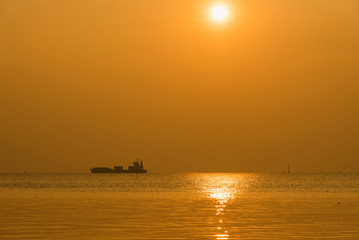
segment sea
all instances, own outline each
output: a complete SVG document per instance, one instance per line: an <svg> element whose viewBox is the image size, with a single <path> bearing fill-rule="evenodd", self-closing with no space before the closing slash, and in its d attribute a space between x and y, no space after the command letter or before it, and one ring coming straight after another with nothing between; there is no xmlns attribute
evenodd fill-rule
<svg viewBox="0 0 359 240"><path fill-rule="evenodd" d="M0 173L0 239L94 239L98 240L115 239L167 240L194 239L222 240L229 239L262 239L298 239L359 240L359 173L277 173L221 173L133 174L50 173Z"/></svg>

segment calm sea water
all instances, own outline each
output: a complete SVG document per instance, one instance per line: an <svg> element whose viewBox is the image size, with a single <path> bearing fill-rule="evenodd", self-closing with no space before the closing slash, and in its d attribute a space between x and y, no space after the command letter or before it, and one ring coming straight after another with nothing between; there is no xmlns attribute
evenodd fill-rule
<svg viewBox="0 0 359 240"><path fill-rule="evenodd" d="M0 239L155 239L309 239L359 239L359 174L217 174L213 173L169 174L139 174L137 180L134 174L30 174L0 174Z"/></svg>

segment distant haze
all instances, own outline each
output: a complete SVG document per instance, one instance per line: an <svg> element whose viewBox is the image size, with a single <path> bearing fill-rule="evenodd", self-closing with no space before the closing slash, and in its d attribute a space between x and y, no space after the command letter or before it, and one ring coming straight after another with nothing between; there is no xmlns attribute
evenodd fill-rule
<svg viewBox="0 0 359 240"><path fill-rule="evenodd" d="M49 172L83 172L94 166L128 165L137 158L144 161L144 166L151 172L211 172L283 172L290 163L292 171L317 172L359 171L359 0L320 0L226 1L230 7L231 17L226 23L214 24L208 17L206 11L214 1L172 0L0 0L0 172L28 171Z"/></svg>

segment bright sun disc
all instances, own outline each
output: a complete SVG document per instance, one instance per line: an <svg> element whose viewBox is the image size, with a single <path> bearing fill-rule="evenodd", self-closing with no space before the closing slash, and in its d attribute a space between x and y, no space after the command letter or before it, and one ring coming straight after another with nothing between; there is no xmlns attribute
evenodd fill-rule
<svg viewBox="0 0 359 240"><path fill-rule="evenodd" d="M217 5L212 8L211 14L214 19L218 21L222 21L226 19L227 15L227 11L226 7L225 7L221 5Z"/></svg>

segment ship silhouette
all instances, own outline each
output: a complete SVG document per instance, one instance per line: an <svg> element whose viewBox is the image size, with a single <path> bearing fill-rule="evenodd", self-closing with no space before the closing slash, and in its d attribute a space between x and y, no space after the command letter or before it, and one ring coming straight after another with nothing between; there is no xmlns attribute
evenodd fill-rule
<svg viewBox="0 0 359 240"><path fill-rule="evenodd" d="M123 166L114 166L114 168L104 167L100 167L90 168L91 173L147 173L147 170L143 168L143 164L142 160L139 164L138 160L134 162L133 161L133 166L128 166L128 169L124 169Z"/></svg>

